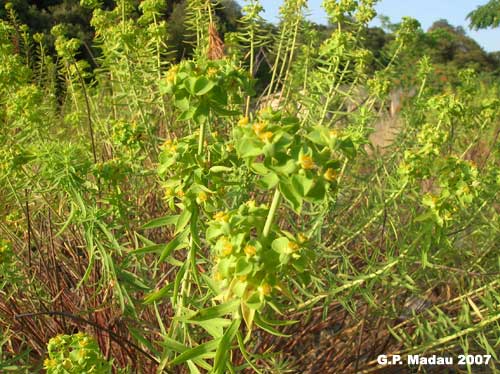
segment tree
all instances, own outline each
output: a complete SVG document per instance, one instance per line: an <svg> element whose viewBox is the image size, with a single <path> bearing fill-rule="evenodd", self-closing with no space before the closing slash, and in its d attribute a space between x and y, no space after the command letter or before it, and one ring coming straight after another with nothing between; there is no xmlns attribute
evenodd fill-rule
<svg viewBox="0 0 500 374"><path fill-rule="evenodd" d="M429 29L427 33L428 39L429 53L433 58L436 63L445 64L450 64L454 65L458 68L468 67L472 67L478 70L487 71L493 71L496 67L496 63L479 45L476 41L466 35L465 31L461 26L456 27L450 24L447 20L442 19L435 22Z"/></svg>
<svg viewBox="0 0 500 374"><path fill-rule="evenodd" d="M498 27L500 24L500 0L490 0L487 4L478 7L473 11L468 14L466 18L470 20L470 27L475 30L481 29Z"/></svg>
<svg viewBox="0 0 500 374"><path fill-rule="evenodd" d="M95 55L100 52L93 49L92 45L94 36L94 32L90 24L92 13L89 9L82 7L79 0L9 0L21 24L26 24L29 28L31 34L40 33L45 34L45 39L52 53L54 53L53 46L54 39L50 32L51 28L57 24L64 24L68 38L79 38L84 43L80 55L92 63L91 54ZM186 34L184 22L186 9L186 0L168 0L166 4L166 11L163 18L168 21L169 39L170 49L176 51L178 59L188 56L192 50L190 36ZM216 15L221 34L236 31L239 26L238 20L242 17L241 6L234 0L222 0L215 10ZM107 0L101 0L103 9L113 9L119 1ZM8 18L4 8L0 5L0 19ZM139 5L140 0L133 0L135 6Z"/></svg>

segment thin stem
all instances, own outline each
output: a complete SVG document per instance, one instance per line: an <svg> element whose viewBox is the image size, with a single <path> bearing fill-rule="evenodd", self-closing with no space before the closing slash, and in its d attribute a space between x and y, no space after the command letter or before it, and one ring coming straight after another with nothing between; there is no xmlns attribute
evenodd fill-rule
<svg viewBox="0 0 500 374"><path fill-rule="evenodd" d="M31 256L31 222L30 218L29 201L29 196L28 189L25 189L25 195L26 199L25 204L26 211L27 229L27 239L28 259L28 265L30 272L31 270L32 263Z"/></svg>
<svg viewBox="0 0 500 374"><path fill-rule="evenodd" d="M273 67L273 70L271 80L267 89L267 94L269 97L272 93L272 91L276 77L278 67L282 48L283 48L283 44L285 36L284 37L285 31L285 27L283 26L279 40L275 63Z"/></svg>
<svg viewBox="0 0 500 374"><path fill-rule="evenodd" d="M198 153L197 151L198 156L201 156L203 152L204 144L204 136L206 127L206 123L204 120L200 125L200 131L198 145Z"/></svg>
<svg viewBox="0 0 500 374"><path fill-rule="evenodd" d="M80 82L82 86L86 108L87 115L87 119L89 130L89 134L91 142L93 156L94 164L97 164L97 155L95 139L93 126L91 114L90 104L85 82L81 73L78 67L77 63L73 58L73 63Z"/></svg>
<svg viewBox="0 0 500 374"><path fill-rule="evenodd" d="M250 37L250 57L249 72L251 77L253 78L254 72L254 58L255 60L254 53L254 40L255 36L253 27L251 28ZM245 116L247 117L249 116L250 104L250 95L248 95L247 98L246 103Z"/></svg>
<svg viewBox="0 0 500 374"><path fill-rule="evenodd" d="M281 195L279 189L280 188L276 188L267 218L265 224L263 231L263 237L266 238L268 237L277 209L279 205Z"/></svg>
<svg viewBox="0 0 500 374"><path fill-rule="evenodd" d="M162 81L161 80L161 73L162 68L161 61L161 45L158 36L155 36L156 49L157 67L158 82ZM162 97L161 100L161 108L163 116L164 117L165 117L167 110L166 111L165 101ZM168 137L169 138L170 138L170 134L169 127L167 123L165 123L165 127ZM156 19L156 14L153 14L153 19L155 27L158 27L157 18Z"/></svg>

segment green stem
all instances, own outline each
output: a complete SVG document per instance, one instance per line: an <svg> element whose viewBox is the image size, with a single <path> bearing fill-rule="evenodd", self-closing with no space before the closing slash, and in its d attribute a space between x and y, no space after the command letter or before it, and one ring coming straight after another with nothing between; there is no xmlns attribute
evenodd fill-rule
<svg viewBox="0 0 500 374"><path fill-rule="evenodd" d="M197 155L200 156L202 155L204 146L204 136L206 127L206 123L204 120L200 125L200 131L198 145L198 150Z"/></svg>
<svg viewBox="0 0 500 374"><path fill-rule="evenodd" d="M263 237L266 238L268 237L274 218L276 212L279 205L281 195L278 187L277 187L274 193L273 199L268 214L263 231Z"/></svg>
<svg viewBox="0 0 500 374"><path fill-rule="evenodd" d="M254 36L255 38L253 26L251 29L250 38L250 56L249 73L252 78L253 78L254 68ZM249 94L247 97L246 103L245 116L248 117L249 115L250 105L250 101L251 99Z"/></svg>

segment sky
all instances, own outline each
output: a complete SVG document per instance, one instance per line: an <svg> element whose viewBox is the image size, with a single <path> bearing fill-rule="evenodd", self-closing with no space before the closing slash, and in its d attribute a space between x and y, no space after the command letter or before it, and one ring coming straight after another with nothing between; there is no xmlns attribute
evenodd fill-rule
<svg viewBox="0 0 500 374"><path fill-rule="evenodd" d="M377 13L384 15L389 17L393 23L399 22L403 16L410 16L419 20L424 30L428 29L434 21L441 19L447 19L449 23L455 26L463 26L469 36L476 40L487 52L500 51L500 28L475 31L470 30L466 18L467 14L478 6L487 3L489 0L380 0L376 7ZM322 0L308 0L310 17L311 20L317 23L326 23L327 21L325 13L321 7ZM260 0L265 10L264 18L272 22L277 22L278 10L282 3L280 0ZM381 23L377 19L372 22L372 26L377 26ZM245 0L238 0L238 3L244 5Z"/></svg>

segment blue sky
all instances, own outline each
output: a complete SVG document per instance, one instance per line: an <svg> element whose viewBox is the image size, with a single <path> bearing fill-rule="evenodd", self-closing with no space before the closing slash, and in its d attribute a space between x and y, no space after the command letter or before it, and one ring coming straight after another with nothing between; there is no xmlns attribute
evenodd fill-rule
<svg viewBox="0 0 500 374"><path fill-rule="evenodd" d="M465 16L473 9L488 2L488 0L380 0L376 7L377 13L389 16L393 23L398 22L404 16L410 16L419 20L425 30L435 21L443 18L448 20L450 24L455 26L462 25L466 30L468 35L475 39L486 51L500 51L500 28L477 31L473 31L468 28L468 22ZM326 16L321 6L322 0L308 0L309 8L310 18L317 23L326 23ZM265 10L264 17L273 22L277 20L278 10L283 1L275 0L260 0ZM244 4L245 0L238 0L238 3ZM376 21L372 24L379 25L380 23Z"/></svg>

